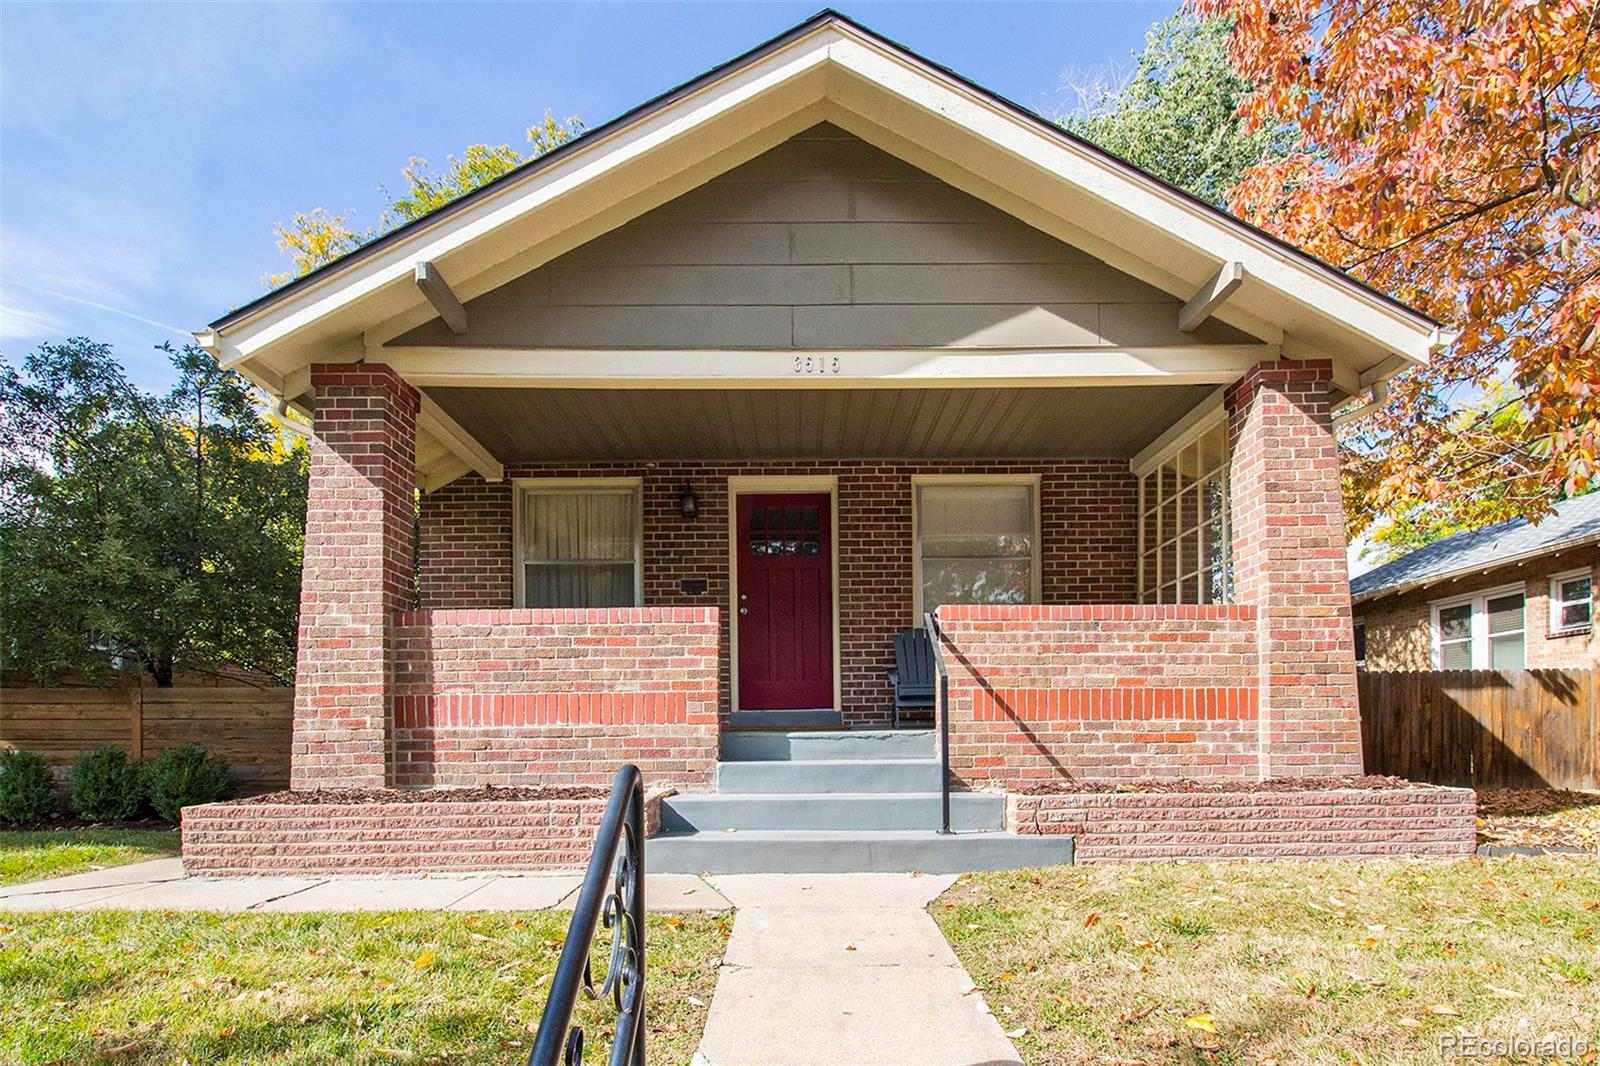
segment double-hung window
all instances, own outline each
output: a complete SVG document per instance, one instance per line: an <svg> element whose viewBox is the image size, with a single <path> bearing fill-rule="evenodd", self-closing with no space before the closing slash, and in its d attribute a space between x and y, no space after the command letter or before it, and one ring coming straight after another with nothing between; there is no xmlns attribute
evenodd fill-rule
<svg viewBox="0 0 1600 1066"><path fill-rule="evenodd" d="M1511 586L1472 596L1437 602L1432 607L1432 629L1434 668L1441 670L1517 670L1525 667L1525 600L1522 586Z"/></svg>
<svg viewBox="0 0 1600 1066"><path fill-rule="evenodd" d="M518 604L536 608L592 608L639 606L642 594L640 483L635 479L554 479L519 483L516 531Z"/></svg>
<svg viewBox="0 0 1600 1066"><path fill-rule="evenodd" d="M990 478L914 477L915 515L916 620L943 604L1023 604L1040 602L1038 478L1026 475Z"/></svg>
<svg viewBox="0 0 1600 1066"><path fill-rule="evenodd" d="M1549 633L1553 636L1587 633L1591 630L1593 621L1593 593L1592 570L1581 570L1557 575L1551 580Z"/></svg>

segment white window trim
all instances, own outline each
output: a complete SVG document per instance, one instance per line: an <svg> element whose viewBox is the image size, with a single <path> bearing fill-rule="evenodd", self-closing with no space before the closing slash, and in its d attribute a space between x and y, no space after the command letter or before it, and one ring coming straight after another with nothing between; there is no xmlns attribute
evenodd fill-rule
<svg viewBox="0 0 1600 1066"><path fill-rule="evenodd" d="M1595 609L1593 568L1581 568L1553 575L1550 580L1549 601L1549 627L1548 631L1551 636L1564 636L1589 632L1593 630ZM1587 625L1563 627L1560 623L1561 607L1581 601L1564 601L1560 599L1559 589L1562 582L1589 577L1591 582L1590 593L1590 621Z"/></svg>
<svg viewBox="0 0 1600 1066"><path fill-rule="evenodd" d="M1430 638L1433 670L1443 670L1442 659L1440 611L1465 604L1471 604L1469 645L1473 670L1492 670L1487 608L1488 600L1515 593L1523 595L1523 626L1521 631L1525 656L1528 644L1528 599L1525 583L1519 582L1430 602Z"/></svg>
<svg viewBox="0 0 1600 1066"><path fill-rule="evenodd" d="M1364 617L1358 616L1353 619L1352 624L1352 636L1355 630L1361 630L1365 639L1370 634L1366 634L1366 621ZM1361 656L1356 659L1356 665L1359 667L1364 667L1366 663L1366 656Z"/></svg>
<svg viewBox="0 0 1600 1066"><path fill-rule="evenodd" d="M524 542L522 533L524 496L530 494L548 494L613 493L632 490L634 498L635 513L634 564L635 574L634 607L643 606L643 479L639 477L593 478L521 478L513 480L513 518L514 602L517 608L526 608Z"/></svg>
<svg viewBox="0 0 1600 1066"><path fill-rule="evenodd" d="M989 475L912 475L912 497L913 627L921 627L924 615L921 569L921 520L919 512L920 487L928 486L1029 486L1033 527L1030 566L1030 604L1042 603L1042 525L1041 476L1037 474Z"/></svg>

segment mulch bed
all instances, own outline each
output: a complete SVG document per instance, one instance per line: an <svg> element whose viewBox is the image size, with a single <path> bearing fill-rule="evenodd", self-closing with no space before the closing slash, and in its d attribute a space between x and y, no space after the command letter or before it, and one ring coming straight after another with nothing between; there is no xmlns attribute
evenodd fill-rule
<svg viewBox="0 0 1600 1066"><path fill-rule="evenodd" d="M365 789L282 791L225 801L225 805L345 806L372 804L474 803L536 800L566 800L604 798L610 794L609 789L598 787L496 787L425 790Z"/></svg>
<svg viewBox="0 0 1600 1066"><path fill-rule="evenodd" d="M1483 789L1478 792L1478 825L1480 842L1496 846L1574 848L1589 852L1600 852L1600 793L1550 789Z"/></svg>
<svg viewBox="0 0 1600 1066"><path fill-rule="evenodd" d="M1377 790L1394 790L1435 787L1392 776L1369 775L1360 777L1322 778L1291 778L1230 782L1187 780L1151 780L1104 782L1071 781L1046 783L1012 790L1022 795L1164 793L1278 793L1340 789Z"/></svg>

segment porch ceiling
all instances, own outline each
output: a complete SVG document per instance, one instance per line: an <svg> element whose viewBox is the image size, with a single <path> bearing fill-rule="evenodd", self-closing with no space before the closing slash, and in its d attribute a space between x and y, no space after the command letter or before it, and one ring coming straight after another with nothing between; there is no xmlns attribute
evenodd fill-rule
<svg viewBox="0 0 1600 1066"><path fill-rule="evenodd" d="M502 463L595 460L819 458L903 457L928 458L1131 457L1214 391L1214 384L1080 388L890 389L682 389L660 390L429 387L425 392Z"/></svg>

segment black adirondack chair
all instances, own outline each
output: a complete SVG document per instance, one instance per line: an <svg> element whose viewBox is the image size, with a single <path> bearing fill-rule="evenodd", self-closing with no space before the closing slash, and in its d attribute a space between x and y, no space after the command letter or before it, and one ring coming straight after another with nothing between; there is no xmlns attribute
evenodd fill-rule
<svg viewBox="0 0 1600 1066"><path fill-rule="evenodd" d="M927 630L922 628L907 629L896 636L894 644L896 666L887 670L887 681L894 691L893 704L893 726L899 728L903 717L934 718L936 697L936 682L931 643Z"/></svg>

